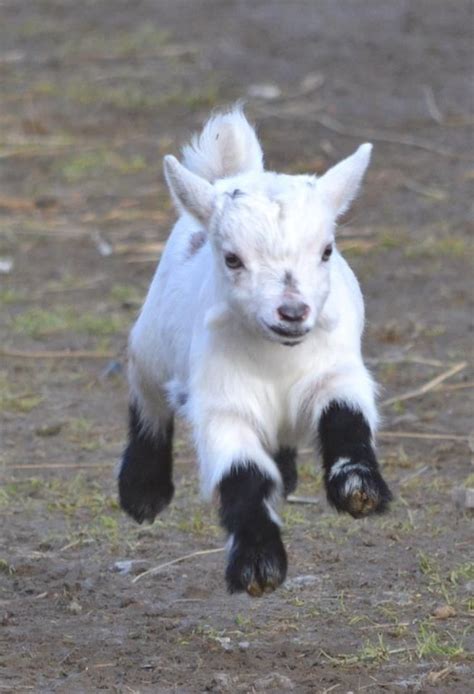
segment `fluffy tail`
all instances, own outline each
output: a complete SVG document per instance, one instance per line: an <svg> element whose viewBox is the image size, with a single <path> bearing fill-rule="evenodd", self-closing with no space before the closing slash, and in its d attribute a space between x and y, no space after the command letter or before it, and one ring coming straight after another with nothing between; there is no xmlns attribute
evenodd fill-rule
<svg viewBox="0 0 474 694"><path fill-rule="evenodd" d="M263 153L254 130L250 125L240 107L234 107L231 111L217 114L208 121L200 134L194 135L190 144L183 148L183 163L189 170L210 182L227 177L250 171L263 171Z"/></svg>

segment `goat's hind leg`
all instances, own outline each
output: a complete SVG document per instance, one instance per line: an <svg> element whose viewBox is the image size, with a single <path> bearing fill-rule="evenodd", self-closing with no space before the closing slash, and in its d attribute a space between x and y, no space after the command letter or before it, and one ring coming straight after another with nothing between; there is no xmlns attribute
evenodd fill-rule
<svg viewBox="0 0 474 694"><path fill-rule="evenodd" d="M118 477L119 496L122 509L139 523L144 521L153 522L155 518L171 501L174 491L172 479L172 456L173 416L167 406L160 407L160 415L154 417L152 422L147 422L148 418L143 410L138 404L137 400L132 400L129 407L129 431L128 442L124 452Z"/></svg>
<svg viewBox="0 0 474 694"><path fill-rule="evenodd" d="M297 449L292 446L280 446L280 447L274 457L275 462L280 472L283 483L283 495L286 498L296 490L298 479L297 467L296 463L297 457Z"/></svg>

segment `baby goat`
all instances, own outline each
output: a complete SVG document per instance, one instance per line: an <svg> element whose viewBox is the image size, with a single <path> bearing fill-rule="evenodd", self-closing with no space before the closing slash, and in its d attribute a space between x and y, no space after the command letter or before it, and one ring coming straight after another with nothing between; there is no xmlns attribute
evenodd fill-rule
<svg viewBox="0 0 474 694"><path fill-rule="evenodd" d="M204 495L218 497L221 521L230 539L226 578L229 591L247 591L252 597L276 589L284 580L288 564L276 508L279 499L295 491L297 444L319 444L328 501L337 509L358 517L385 510L392 496L380 473L372 441L377 422L373 382L363 363L360 344L364 321L363 298L356 278L334 244L335 223L356 194L369 161L372 145L366 144L321 177L264 172L262 151L255 133L239 108L211 118L200 135L184 148L183 165L170 155L164 158L165 179L181 216L172 231L139 317L131 333L129 349L130 414L129 439L118 476L121 507L138 522L152 521L173 499L172 446L174 413L183 413L193 428Z"/></svg>

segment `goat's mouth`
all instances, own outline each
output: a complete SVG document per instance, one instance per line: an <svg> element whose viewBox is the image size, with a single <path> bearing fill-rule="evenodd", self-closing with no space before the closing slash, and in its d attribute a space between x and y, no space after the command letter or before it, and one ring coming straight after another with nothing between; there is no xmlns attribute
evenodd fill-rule
<svg viewBox="0 0 474 694"><path fill-rule="evenodd" d="M270 325L266 324L266 329L272 333L273 339L277 336L283 339L277 340L282 344L286 346L294 346L300 344L308 333L310 332L310 328L307 327L303 328L300 327L291 329L278 325Z"/></svg>

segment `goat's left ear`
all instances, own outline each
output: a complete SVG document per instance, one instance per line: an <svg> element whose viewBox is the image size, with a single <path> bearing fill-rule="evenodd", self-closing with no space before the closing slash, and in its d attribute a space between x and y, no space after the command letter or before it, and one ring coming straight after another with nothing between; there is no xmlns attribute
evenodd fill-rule
<svg viewBox="0 0 474 694"><path fill-rule="evenodd" d="M169 155L164 158L164 173L171 194L178 207L186 211L207 227L209 221L213 211L216 195L214 188L211 184L199 176L193 173L179 163L175 157Z"/></svg>
<svg viewBox="0 0 474 694"><path fill-rule="evenodd" d="M330 206L336 218L344 213L349 207L356 195L360 186L363 177L369 163L372 149L372 145L367 143L360 146L355 153L333 167L316 182L317 188Z"/></svg>

